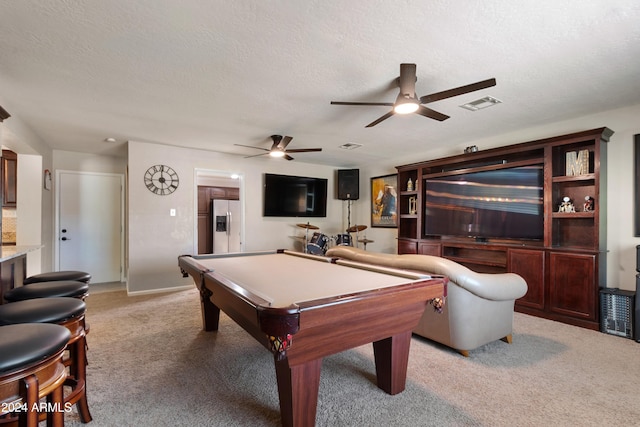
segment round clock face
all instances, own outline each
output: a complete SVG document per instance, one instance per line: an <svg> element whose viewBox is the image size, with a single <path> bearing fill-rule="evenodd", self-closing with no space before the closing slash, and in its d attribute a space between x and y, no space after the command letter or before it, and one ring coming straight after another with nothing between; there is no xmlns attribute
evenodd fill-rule
<svg viewBox="0 0 640 427"><path fill-rule="evenodd" d="M152 192L158 195L167 195L173 193L178 188L179 180L177 173L170 167L165 165L154 165L145 172L144 181L147 188Z"/></svg>

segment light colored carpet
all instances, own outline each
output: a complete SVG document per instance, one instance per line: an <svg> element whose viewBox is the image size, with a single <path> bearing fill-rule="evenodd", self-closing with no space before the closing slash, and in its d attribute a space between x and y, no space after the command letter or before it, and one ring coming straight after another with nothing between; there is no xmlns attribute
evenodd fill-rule
<svg viewBox="0 0 640 427"><path fill-rule="evenodd" d="M631 340L516 313L512 345L498 341L473 351L468 359L449 349L417 337L412 340L406 390L395 396L388 395L376 387L372 345L367 345L326 358L323 363L316 422L318 426L621 426L640 424L640 344ZM87 386L90 409L94 419L87 427L118 426L279 426L280 420L273 356L223 313L219 332L202 332L197 290L129 297L122 291L99 293L88 297L87 319L90 325ZM81 426L75 411L66 415L66 426Z"/></svg>

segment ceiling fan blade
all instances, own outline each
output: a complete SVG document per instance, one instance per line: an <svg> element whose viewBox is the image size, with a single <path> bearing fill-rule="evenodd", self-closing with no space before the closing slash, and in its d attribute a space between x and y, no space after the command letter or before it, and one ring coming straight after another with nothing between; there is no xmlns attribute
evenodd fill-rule
<svg viewBox="0 0 640 427"><path fill-rule="evenodd" d="M496 78L492 78L486 80L471 84L452 89L447 90L440 92L428 95L422 96L420 99L420 103L423 104L429 103L444 99L461 95L467 93L491 87L496 85Z"/></svg>
<svg viewBox="0 0 640 427"><path fill-rule="evenodd" d="M289 160L294 160L294 158L286 154L285 155L284 157L285 159L291 161Z"/></svg>
<svg viewBox="0 0 640 427"><path fill-rule="evenodd" d="M322 151L322 148L310 148L308 149L296 149L286 150L287 153L297 153L314 152L318 152Z"/></svg>
<svg viewBox="0 0 640 427"><path fill-rule="evenodd" d="M416 64L409 64L405 63L400 65L400 74L399 81L400 93L407 96L414 98L415 96L415 84L417 79L416 76Z"/></svg>
<svg viewBox="0 0 640 427"><path fill-rule="evenodd" d="M235 146L239 146L249 148L257 149L265 151L269 151L271 150L260 147L251 146L239 144L234 144Z"/></svg>
<svg viewBox="0 0 640 427"><path fill-rule="evenodd" d="M395 105L393 103L385 102L347 102L331 101L332 106L333 105L340 105L361 106L391 106Z"/></svg>
<svg viewBox="0 0 640 427"><path fill-rule="evenodd" d="M285 149L291 141L292 139L293 138L289 136L285 136L278 145L280 149L285 150Z"/></svg>
<svg viewBox="0 0 640 427"><path fill-rule="evenodd" d="M450 116L441 113L436 111L420 105L418 109L415 113L420 115L440 121L443 121L449 118Z"/></svg>
<svg viewBox="0 0 640 427"><path fill-rule="evenodd" d="M243 158L251 158L265 155L269 154L267 151L266 153L257 154L257 155L246 156Z"/></svg>
<svg viewBox="0 0 640 427"><path fill-rule="evenodd" d="M368 127L372 127L387 119L393 115L395 114L392 110L374 121L366 126L368 129Z"/></svg>

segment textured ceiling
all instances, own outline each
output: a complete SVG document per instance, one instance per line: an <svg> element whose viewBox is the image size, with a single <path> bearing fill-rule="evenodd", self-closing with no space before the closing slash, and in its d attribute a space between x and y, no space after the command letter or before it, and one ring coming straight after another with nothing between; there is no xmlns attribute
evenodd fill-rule
<svg viewBox="0 0 640 427"><path fill-rule="evenodd" d="M123 156L124 141L137 140L219 151L245 156L260 153L234 144L270 147L269 135L277 133L294 137L289 148L322 147L322 153L294 154L295 160L338 166L350 166L392 158L408 152L425 153L441 144L461 142L640 103L640 3L636 0L430 0L291 1L135 0L22 0L0 2L0 105L27 124L54 149ZM496 87L429 104L430 108L452 116L443 123L417 115L394 116L371 129L364 126L388 111L388 107L330 106L331 100L393 102L399 90L393 86L402 62L417 63L416 93L420 96L495 77ZM474 113L458 106L487 95L503 100L503 104ZM364 144L358 150L344 150L337 147L346 143ZM106 137L116 138L116 143L103 142Z"/></svg>

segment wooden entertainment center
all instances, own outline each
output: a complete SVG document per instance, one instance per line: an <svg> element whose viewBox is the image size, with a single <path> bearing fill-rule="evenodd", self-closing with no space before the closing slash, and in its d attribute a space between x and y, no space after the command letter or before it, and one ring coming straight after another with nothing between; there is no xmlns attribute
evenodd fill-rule
<svg viewBox="0 0 640 427"><path fill-rule="evenodd" d="M607 143L614 132L606 127L581 132L401 166L397 166L399 187L398 204L399 221L398 232L398 253L414 253L441 256L458 262L475 271L492 273L511 272L519 274L528 282L528 293L516 302L516 311L551 319L595 330L599 330L599 286L605 287L606 278L606 163ZM541 166L543 170L542 211L544 228L542 239L528 240L502 238L498 239L425 234L425 179L467 173L509 168L520 166ZM576 210L560 208L564 197L569 197ZM591 206L584 208L588 196Z"/></svg>

